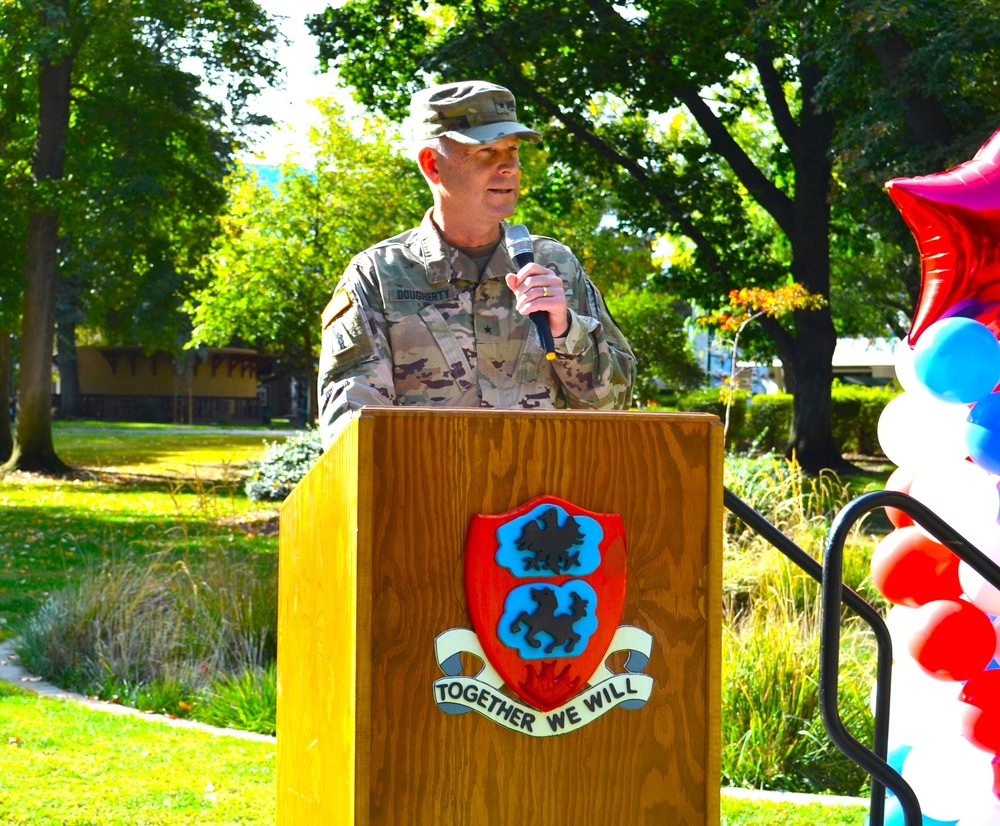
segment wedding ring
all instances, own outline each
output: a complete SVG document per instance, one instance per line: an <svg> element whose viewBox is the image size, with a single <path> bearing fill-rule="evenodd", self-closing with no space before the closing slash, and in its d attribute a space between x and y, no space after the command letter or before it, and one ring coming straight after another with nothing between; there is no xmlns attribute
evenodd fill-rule
<svg viewBox="0 0 1000 826"><path fill-rule="evenodd" d="M547 287L543 286L542 291L543 289L543 297L548 297L549 293Z"/></svg>

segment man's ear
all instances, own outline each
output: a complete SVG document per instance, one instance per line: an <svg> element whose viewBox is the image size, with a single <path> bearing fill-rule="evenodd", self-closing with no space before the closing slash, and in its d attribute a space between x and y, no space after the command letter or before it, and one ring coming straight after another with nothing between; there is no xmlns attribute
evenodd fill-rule
<svg viewBox="0 0 1000 826"><path fill-rule="evenodd" d="M440 173L438 167L438 158L435 152L429 147L425 146L420 149L417 157L418 165L422 173L429 182L435 184L440 182Z"/></svg>

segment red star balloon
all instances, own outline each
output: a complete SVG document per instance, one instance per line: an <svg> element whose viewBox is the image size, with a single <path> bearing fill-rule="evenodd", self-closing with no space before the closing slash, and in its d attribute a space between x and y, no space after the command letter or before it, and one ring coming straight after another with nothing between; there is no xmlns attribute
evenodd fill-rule
<svg viewBox="0 0 1000 826"><path fill-rule="evenodd" d="M1000 309L1000 131L996 131L971 160L944 172L925 176L892 179L886 183L888 193L915 237L921 260L921 290L909 333L909 342L912 347L926 328L941 318L958 315L975 318L998 332Z"/></svg>

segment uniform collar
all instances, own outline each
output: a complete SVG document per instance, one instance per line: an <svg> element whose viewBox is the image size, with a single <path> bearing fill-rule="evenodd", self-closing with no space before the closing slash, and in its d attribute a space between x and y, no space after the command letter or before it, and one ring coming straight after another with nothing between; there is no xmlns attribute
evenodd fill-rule
<svg viewBox="0 0 1000 826"><path fill-rule="evenodd" d="M444 240L431 217L432 209L427 209L419 228L420 247L428 282L432 284L440 284L448 282L452 277L454 270L452 261L454 256L461 254ZM491 260L496 259L498 254L503 256L514 266L502 240ZM500 221L500 230L503 237L509 224L505 221Z"/></svg>

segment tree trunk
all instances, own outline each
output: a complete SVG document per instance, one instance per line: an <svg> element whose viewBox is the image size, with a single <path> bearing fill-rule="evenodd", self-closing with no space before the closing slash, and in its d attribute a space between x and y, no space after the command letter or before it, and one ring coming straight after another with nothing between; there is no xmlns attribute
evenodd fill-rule
<svg viewBox="0 0 1000 826"><path fill-rule="evenodd" d="M60 395L59 416L63 419L74 419L80 416L81 407L76 342L75 308L57 307L56 330L56 354L55 359L60 378Z"/></svg>
<svg viewBox="0 0 1000 826"><path fill-rule="evenodd" d="M6 461L11 454L13 447L13 441L11 433L11 421L9 405L11 397L11 384L10 380L12 363L11 355L12 351L10 331L0 329L0 462Z"/></svg>
<svg viewBox="0 0 1000 826"><path fill-rule="evenodd" d="M904 36L893 28L889 28L880 39L874 40L871 44L872 51L880 65L887 83L902 89L898 95L906 109L906 130L912 142L923 147L947 147L956 139L954 129L941 101L927 90L929 85L923 72L915 72L914 77L903 83L899 82L907 60L913 49Z"/></svg>
<svg viewBox="0 0 1000 826"><path fill-rule="evenodd" d="M828 307L818 311L796 313L797 338L789 344L784 342L777 350L785 368L788 387L793 396L793 413L786 455L794 458L807 473L815 474L825 469L842 471L848 468L832 435L832 357L836 342L836 334Z"/></svg>
<svg viewBox="0 0 1000 826"><path fill-rule="evenodd" d="M796 312L794 341L783 331L773 339L790 379L790 388L793 395L793 415L786 455L793 456L807 473L815 474L825 469L846 470L851 466L844 461L832 434L832 360L837 338L829 305L818 310ZM792 250L791 272L794 279L814 294L829 298L831 269L829 192L832 178L831 147L834 119L830 113L818 111L812 104L812 92L821 77L814 67L803 65L801 72L804 100L792 153L795 171L794 220L789 237Z"/></svg>
<svg viewBox="0 0 1000 826"><path fill-rule="evenodd" d="M305 426L310 427L314 426L318 416L316 390L318 379L314 365L314 359L311 341L311 333L307 327L305 334L304 348L305 352L304 370L306 382L305 386L307 395L306 416Z"/></svg>
<svg viewBox="0 0 1000 826"><path fill-rule="evenodd" d="M65 55L56 62L43 60L39 73L39 125L33 161L35 189L27 231L26 283L23 306L21 342L21 362L18 380L18 409L14 448L5 468L63 475L68 469L55 453L52 437L51 386L56 297L59 224L56 193L51 189L62 179L65 162L65 142L70 116L70 89L73 55Z"/></svg>

